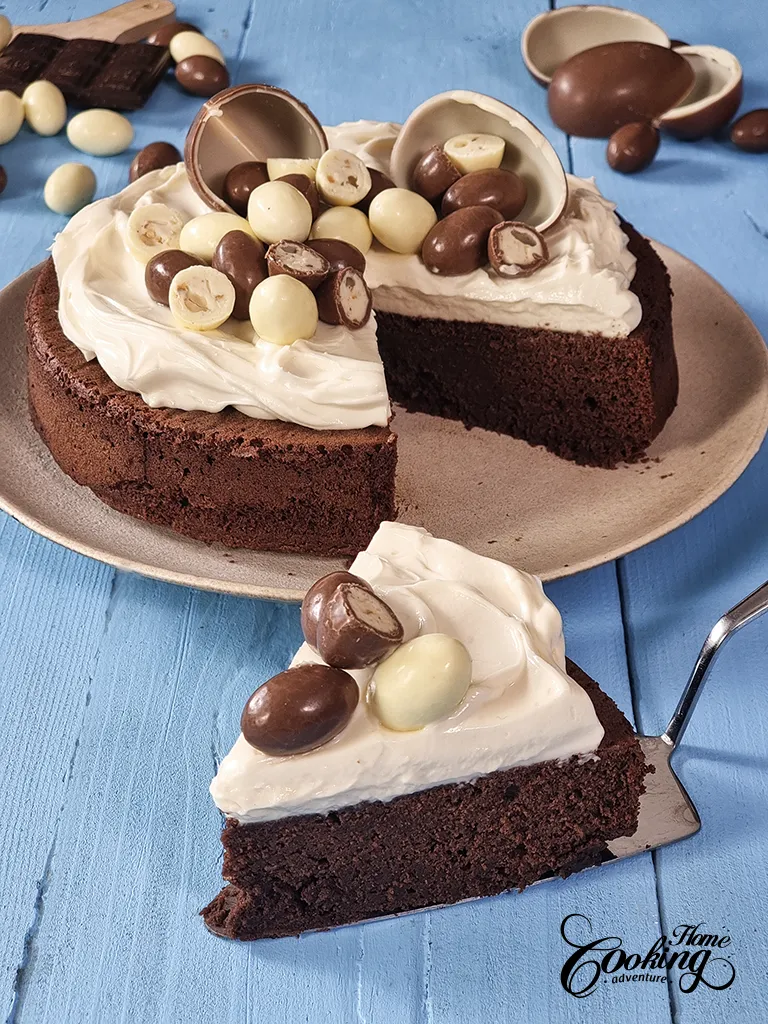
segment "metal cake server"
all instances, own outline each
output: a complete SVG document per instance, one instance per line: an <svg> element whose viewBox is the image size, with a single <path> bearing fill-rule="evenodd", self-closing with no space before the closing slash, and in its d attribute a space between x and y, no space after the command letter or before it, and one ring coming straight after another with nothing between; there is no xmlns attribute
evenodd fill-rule
<svg viewBox="0 0 768 1024"><path fill-rule="evenodd" d="M684 734L711 668L723 644L739 629L768 610L768 581L719 618L707 637L686 686L664 733L660 736L638 736L647 762L654 765L655 772L645 777L646 793L641 797L638 826L633 836L622 837L609 843L608 847L614 858L619 859L659 847L694 835L701 827L700 818L690 798L672 768L671 759Z"/></svg>

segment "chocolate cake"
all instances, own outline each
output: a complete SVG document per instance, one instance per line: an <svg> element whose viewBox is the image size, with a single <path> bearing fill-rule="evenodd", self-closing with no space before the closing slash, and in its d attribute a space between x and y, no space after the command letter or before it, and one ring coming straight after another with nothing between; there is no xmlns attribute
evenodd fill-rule
<svg viewBox="0 0 768 1024"><path fill-rule="evenodd" d="M291 755L287 736L306 741L308 723L281 702L278 722L267 722L257 689L242 716L243 733L221 766L210 791L227 816L223 832L225 888L202 912L208 928L220 935L241 940L283 936L519 889L552 875L565 875L611 858L607 843L635 831L647 767L633 729L611 699L580 668L563 658L559 616L534 578L435 538L417 528L384 523L366 551L353 562L351 574L333 574L310 591L302 617L308 642L283 677L323 665L321 652L308 646L311 639L323 649L323 626L312 636L311 609L322 624L325 609L338 606L337 590L366 585L400 617L406 642L398 652L407 659L424 638L464 642L472 657L472 684L456 709L429 710L432 720L408 733L387 728L375 704L386 660L356 676L361 701L340 731L338 723L312 748ZM398 690L398 715L433 681L434 664L415 661L411 691ZM281 727L284 756L267 756L252 744L269 746ZM525 652L522 662L504 653L513 633ZM340 621L336 610L336 630L360 628L360 622ZM326 604L312 604L314 590Z"/></svg>
<svg viewBox="0 0 768 1024"><path fill-rule="evenodd" d="M241 547L335 555L354 553L368 542L381 520L394 516L395 436L386 426L344 431L317 431L276 420L258 420L231 409L215 414L149 408L137 394L122 390L109 379L96 360L88 361L64 335L58 320L58 286L53 262L48 260L36 281L27 304L29 402L34 423L62 470L117 510L204 541Z"/></svg>
<svg viewBox="0 0 768 1024"><path fill-rule="evenodd" d="M463 421L467 427L479 427L520 438L579 463L607 468L640 458L667 421L677 403L678 375L673 343L670 282L665 266L648 241L624 220L620 222L638 266L630 288L641 302L642 320L625 338L484 323L469 323L382 312L377 313L378 340L392 400L411 410Z"/></svg>

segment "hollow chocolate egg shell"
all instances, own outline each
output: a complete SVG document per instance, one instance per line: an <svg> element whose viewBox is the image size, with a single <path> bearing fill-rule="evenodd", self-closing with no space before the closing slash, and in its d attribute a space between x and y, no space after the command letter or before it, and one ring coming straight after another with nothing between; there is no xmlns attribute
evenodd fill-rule
<svg viewBox="0 0 768 1024"><path fill-rule="evenodd" d="M317 159L327 150L327 141L322 128L312 112L298 99L284 90L261 84L245 84L223 90L205 102L192 123L186 139L184 158L190 183L197 194L214 210L232 212L224 197L224 179L232 167L247 161L265 162L269 158L285 157Z"/></svg>
<svg viewBox="0 0 768 1024"><path fill-rule="evenodd" d="M659 124L662 129L680 139L693 140L712 134L729 122L738 109L743 93L743 74L741 64L733 54L720 47L708 45L682 45L675 50L690 64L694 73L694 85L683 101L669 110L659 118Z"/></svg>
<svg viewBox="0 0 768 1024"><path fill-rule="evenodd" d="M541 232L556 222L564 210L568 195L565 173L556 152L542 133L517 110L490 96L465 90L455 90L434 96L423 103L408 117L393 146L390 169L395 184L402 188L410 188L413 169L426 152L435 146L440 146L456 135L468 133L484 133L501 137L506 144L501 166L514 172L524 181L527 196L525 205L517 217Z"/></svg>
<svg viewBox="0 0 768 1024"><path fill-rule="evenodd" d="M619 42L596 46L577 54L559 67L553 76L548 92L549 112L556 125L568 134L583 137L608 137L616 129L629 122L654 121L688 96L694 84L694 72L690 63L677 51L646 42Z"/></svg>
<svg viewBox="0 0 768 1024"><path fill-rule="evenodd" d="M574 5L545 11L531 20L524 31L521 43L523 61L533 78L543 86L548 86L557 68L577 53L600 44L621 41L644 41L667 47L671 44L662 28L646 17L633 11L603 5Z"/></svg>

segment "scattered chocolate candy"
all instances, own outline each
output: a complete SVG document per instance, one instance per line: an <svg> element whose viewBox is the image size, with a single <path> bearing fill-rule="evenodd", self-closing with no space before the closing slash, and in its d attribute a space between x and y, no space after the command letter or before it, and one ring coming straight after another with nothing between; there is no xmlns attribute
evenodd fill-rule
<svg viewBox="0 0 768 1024"><path fill-rule="evenodd" d="M223 66L227 62L218 46L200 32L186 30L175 34L169 42L170 53L173 60L178 64L191 57L202 56L210 57Z"/></svg>
<svg viewBox="0 0 768 1024"><path fill-rule="evenodd" d="M177 249L169 249L157 254L150 259L145 268L145 284L149 295L154 301L169 306L169 291L172 280L179 271L195 265L203 265L201 260L189 254Z"/></svg>
<svg viewBox="0 0 768 1024"><path fill-rule="evenodd" d="M24 90L22 97L25 118L31 129L41 136L49 137L57 134L64 127L67 117L67 110L65 97L61 91L54 83L42 79L31 83Z"/></svg>
<svg viewBox="0 0 768 1024"><path fill-rule="evenodd" d="M169 290L169 306L175 319L182 327L198 331L205 331L217 328L232 315L236 299L234 287L226 275L214 268L202 265L193 265L178 272L172 280Z"/></svg>
<svg viewBox="0 0 768 1024"><path fill-rule="evenodd" d="M182 158L177 148L170 143L159 141L148 144L138 152L131 163L129 174L129 181L133 182L149 172L180 162Z"/></svg>
<svg viewBox="0 0 768 1024"><path fill-rule="evenodd" d="M421 729L432 722L448 716L465 697L471 682L472 666L469 653L459 641L445 634L433 633L419 636L401 646L377 666L369 685L368 704L384 726L395 731L409 731Z"/></svg>
<svg viewBox="0 0 768 1024"><path fill-rule="evenodd" d="M346 571L337 571L326 575L317 580L309 589L305 595L301 607L301 626L304 637L309 646L317 651L317 632L318 622L328 600L337 587L343 583L353 583L371 589L369 584L361 578Z"/></svg>
<svg viewBox="0 0 768 1024"><path fill-rule="evenodd" d="M77 113L68 123L66 132L68 140L76 148L91 155L102 156L111 156L121 153L130 146L134 135L133 127L126 117L112 110L95 108Z"/></svg>
<svg viewBox="0 0 768 1024"><path fill-rule="evenodd" d="M286 239L303 242L309 236L313 221L311 207L305 196L293 186L283 181L268 181L252 190L248 203L248 219L253 231L263 242L270 244Z"/></svg>
<svg viewBox="0 0 768 1024"><path fill-rule="evenodd" d="M44 200L49 209L60 214L72 215L92 201L96 187L96 178L92 169L84 164L70 162L61 165L55 169L47 179L44 189Z"/></svg>
<svg viewBox="0 0 768 1024"><path fill-rule="evenodd" d="M499 167L503 158L506 146L505 139L492 134L476 133L467 133L454 136L445 142L443 147L447 155L462 174Z"/></svg>
<svg viewBox="0 0 768 1024"><path fill-rule="evenodd" d="M732 143L743 150L755 153L761 153L768 152L768 108L758 108L743 115L731 126L730 137Z"/></svg>
<svg viewBox="0 0 768 1024"><path fill-rule="evenodd" d="M315 183L322 199L330 206L354 206L366 196L371 186L371 178L368 168L356 155L340 149L330 149L325 152L319 160L316 171Z"/></svg>
<svg viewBox="0 0 768 1024"><path fill-rule="evenodd" d="M649 166L655 157L659 146L660 134L657 128L647 122L633 122L618 128L610 137L606 152L606 159L611 168L621 173L629 174L637 172Z"/></svg>
<svg viewBox="0 0 768 1024"><path fill-rule="evenodd" d="M266 265L270 276L286 274L300 281L313 291L327 278L330 271L330 264L323 255L304 243L283 240L270 246L266 254ZM321 310L319 319L323 319Z"/></svg>
<svg viewBox="0 0 768 1024"><path fill-rule="evenodd" d="M382 191L371 203L369 210L370 227L377 240L387 248L398 253L407 254L418 252L428 234L437 221L437 216L433 207L426 199L415 192L406 189L395 188Z"/></svg>
<svg viewBox="0 0 768 1024"><path fill-rule="evenodd" d="M222 238L229 232L237 230L253 236L253 232L248 220L235 214L220 212L198 215L186 222L182 228L178 247L208 263L212 261L215 250Z"/></svg>
<svg viewBox="0 0 768 1024"><path fill-rule="evenodd" d="M336 239L347 242L362 253L366 253L370 248L373 237L368 218L362 211L353 207L333 207L320 214L312 226L310 237L312 240L319 239Z"/></svg>
<svg viewBox="0 0 768 1024"><path fill-rule="evenodd" d="M327 278L317 289L316 296L320 321L330 324L340 324L354 330L363 327L370 319L372 308L372 296L361 272L348 266Z"/></svg>
<svg viewBox="0 0 768 1024"><path fill-rule="evenodd" d="M8 180L7 172L4 166L0 165L0 195L4 192L7 186Z"/></svg>
<svg viewBox="0 0 768 1024"><path fill-rule="evenodd" d="M641 41L625 41L598 45L574 55L556 69L548 90L548 107L555 124L569 134L585 137L607 137L624 124L640 121L653 121L684 99L694 84L694 72L691 64L677 52L667 47Z"/></svg>
<svg viewBox="0 0 768 1024"><path fill-rule="evenodd" d="M446 153L442 146L433 146L420 159L416 164L412 172L411 183L413 190L430 202L437 200L461 177L461 172Z"/></svg>
<svg viewBox="0 0 768 1024"><path fill-rule="evenodd" d="M329 273L335 273L347 267L352 267L364 273L366 266L365 257L361 251L348 242L335 238L316 238L309 241L307 245L325 257L329 263Z"/></svg>
<svg viewBox="0 0 768 1024"><path fill-rule="evenodd" d="M354 679L347 672L324 665L306 664L290 668L267 681L253 693L246 704L241 717L241 728L243 736L250 745L271 756L281 756L306 752L327 743L347 725L359 701L359 689Z"/></svg>
<svg viewBox="0 0 768 1024"><path fill-rule="evenodd" d="M251 323L258 337L268 342L279 345L289 345L300 339L311 339L317 329L318 317L317 303L313 292L301 282L287 275L278 275L267 278L257 285L252 294L249 309Z"/></svg>
<svg viewBox="0 0 768 1024"><path fill-rule="evenodd" d="M127 220L126 241L128 249L135 258L145 264L156 254L169 249L186 248L181 243L182 229L185 225L181 216L177 211L163 203L153 203L135 207Z"/></svg>
<svg viewBox="0 0 768 1024"><path fill-rule="evenodd" d="M24 108L21 100L13 91L3 89L0 93L0 146L12 140L18 133L24 121Z"/></svg>
<svg viewBox="0 0 768 1024"><path fill-rule="evenodd" d="M247 216L248 200L252 191L269 180L266 163L255 161L246 161L233 166L225 177L223 189L225 201L242 217Z"/></svg>
<svg viewBox="0 0 768 1024"><path fill-rule="evenodd" d="M251 297L256 286L267 277L264 245L250 233L236 228L223 235L214 252L211 265L228 277L235 289L235 304L231 315L237 320L248 320L250 316L249 308Z"/></svg>
<svg viewBox="0 0 768 1024"><path fill-rule="evenodd" d="M188 31L198 33L199 29L191 23L176 21L160 26L146 38L146 43L157 46L168 47L173 37L181 32Z"/></svg>
<svg viewBox="0 0 768 1024"><path fill-rule="evenodd" d="M444 194L441 205L441 213L445 216L461 208L479 205L487 205L499 211L505 219L512 220L518 215L525 205L527 198L527 188L522 178L512 171L502 168L493 168L485 170L474 171L460 177Z"/></svg>
<svg viewBox="0 0 768 1024"><path fill-rule="evenodd" d="M371 186L365 197L356 204L356 208L360 210L367 215L369 211L371 201L381 192L395 187L394 182L386 175L379 171L373 168L368 168L371 180Z"/></svg>
<svg viewBox="0 0 768 1024"><path fill-rule="evenodd" d="M201 54L197 54L186 58L178 62L175 69L175 76L179 85L190 94L202 97L210 97L228 87L230 83L230 78L226 67L213 57Z"/></svg>
<svg viewBox="0 0 768 1024"><path fill-rule="evenodd" d="M473 206L457 210L436 223L425 239L421 251L422 261L429 270L437 274L452 276L473 272L488 261L487 249L488 237L492 227L503 220L502 215L490 206Z"/></svg>
<svg viewBox="0 0 768 1024"><path fill-rule="evenodd" d="M317 188L313 180L303 173L288 173L275 180L286 182L301 192L307 200L311 208L313 220L319 216L320 210L320 202Z"/></svg>
<svg viewBox="0 0 768 1024"><path fill-rule="evenodd" d="M389 605L374 593L367 583L342 582L333 589L320 609L317 624L317 651L326 663L336 668L359 669L376 663L389 654L403 641L403 627ZM358 274L348 268L341 274Z"/></svg>
<svg viewBox="0 0 768 1024"><path fill-rule="evenodd" d="M488 258L494 270L502 277L522 277L529 276L547 263L550 258L545 240L540 233L528 225L521 222L505 221L493 226L490 231L487 244Z"/></svg>

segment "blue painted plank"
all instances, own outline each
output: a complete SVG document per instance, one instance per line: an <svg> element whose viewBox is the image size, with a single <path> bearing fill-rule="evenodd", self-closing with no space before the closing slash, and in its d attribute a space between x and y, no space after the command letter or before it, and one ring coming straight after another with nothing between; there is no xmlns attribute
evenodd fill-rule
<svg viewBox="0 0 768 1024"><path fill-rule="evenodd" d="M761 880L768 874L768 827L764 811L768 798L768 745L761 709L764 703L768 622L762 620L740 635L723 655L699 705L678 757L679 772L700 812L704 826L698 836L656 855L665 932L680 924L704 922L707 932L730 933L737 976L732 987L720 993L701 986L688 995L671 986L676 1020L698 1024L733 1019L768 1020L761 938L768 902ZM765 528L768 505L768 446L764 448L736 485L711 508L681 530L622 560L620 578L635 698L643 730L654 732L664 727L707 631L720 614L768 577L768 539ZM741 153L723 139L684 144L664 137L657 160L648 171L628 179L606 168L601 141L572 140L575 171L592 175L641 229L678 249L704 267L734 295L768 338L768 304L764 284L768 267L765 158ZM768 85L762 41L768 28L768 12L764 4L739 5L737 17L725 17L725 7L713 1L674 6L659 0L645 0L632 6L660 22L672 36L725 46L737 54L745 70L745 109L768 104ZM728 969L722 965L711 977L717 984Z"/></svg>

